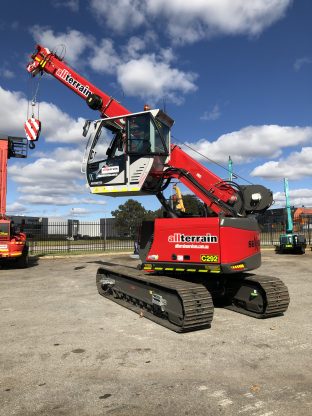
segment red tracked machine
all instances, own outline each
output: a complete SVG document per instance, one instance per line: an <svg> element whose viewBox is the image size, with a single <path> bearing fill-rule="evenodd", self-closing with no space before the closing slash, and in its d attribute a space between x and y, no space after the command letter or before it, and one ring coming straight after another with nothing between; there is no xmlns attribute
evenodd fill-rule
<svg viewBox="0 0 312 416"><path fill-rule="evenodd" d="M7 174L7 162L9 158L23 158L27 157L27 139L18 137L7 137L5 138L0 138L0 264L9 261L14 261L16 266L22 268L27 267L28 263L28 248L26 240L26 235L22 232L16 230L13 223L6 215Z"/></svg>
<svg viewBox="0 0 312 416"><path fill-rule="evenodd" d="M102 119L86 122L82 133L89 138L82 164L91 193L115 197L124 196L156 195L165 210L166 217L142 223L140 242L140 255L141 263L138 269L111 263L99 268L96 279L98 290L100 294L165 326L178 332L210 327L213 315L213 302L229 309L258 318L271 317L285 313L289 303L289 295L286 286L276 277L262 276L246 273L259 267L261 262L259 230L255 214L267 210L272 203L272 192L261 185L240 185L231 181L224 181L171 142L170 135L173 120L161 110L149 110L137 113L131 113L114 99L95 87L74 71L56 54L38 45L27 70L33 75L46 72L52 75L85 100L91 108L99 111ZM206 214L201 217L191 217L175 212L167 202L163 193L173 179L181 182L205 204Z"/></svg>

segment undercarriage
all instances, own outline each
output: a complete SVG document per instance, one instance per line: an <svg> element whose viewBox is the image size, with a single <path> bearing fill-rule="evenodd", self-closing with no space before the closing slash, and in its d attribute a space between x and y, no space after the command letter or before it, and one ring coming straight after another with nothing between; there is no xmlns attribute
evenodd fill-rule
<svg viewBox="0 0 312 416"><path fill-rule="evenodd" d="M202 276L199 272L191 276L182 274L166 275L155 272L147 273L134 267L113 263L105 263L105 267L100 267L97 272L96 281L99 294L155 322L176 332L187 332L211 327L214 310L214 306L222 307L243 314L257 318L268 318L281 315L287 310L289 303L288 289L280 279L273 277L250 274Z"/></svg>

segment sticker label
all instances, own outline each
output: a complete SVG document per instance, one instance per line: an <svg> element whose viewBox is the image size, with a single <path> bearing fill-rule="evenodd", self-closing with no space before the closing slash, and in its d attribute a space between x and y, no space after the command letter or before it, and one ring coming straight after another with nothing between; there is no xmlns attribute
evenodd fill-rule
<svg viewBox="0 0 312 416"><path fill-rule="evenodd" d="M74 88L86 97L88 97L91 92L88 85L85 85L81 84L78 80L73 77L72 76L69 71L65 69L59 68L55 73L57 77L63 80Z"/></svg>
<svg viewBox="0 0 312 416"><path fill-rule="evenodd" d="M168 236L168 243L175 243L175 248L205 249L209 249L209 243L213 244L218 243L218 236L212 235L208 233L204 235L187 235L183 233L175 233Z"/></svg>
<svg viewBox="0 0 312 416"><path fill-rule="evenodd" d="M216 263L220 260L219 259L218 255L201 255L200 257L202 262Z"/></svg>
<svg viewBox="0 0 312 416"><path fill-rule="evenodd" d="M96 176L99 177L116 176L119 174L120 170L119 166L104 166L103 168L102 166L100 173Z"/></svg>
<svg viewBox="0 0 312 416"><path fill-rule="evenodd" d="M218 241L218 237L207 233L208 234L202 235L186 235L182 233L174 233L173 235L169 235L168 238L168 242L175 243L185 243L183 242L190 243L188 242L195 243L217 243Z"/></svg>

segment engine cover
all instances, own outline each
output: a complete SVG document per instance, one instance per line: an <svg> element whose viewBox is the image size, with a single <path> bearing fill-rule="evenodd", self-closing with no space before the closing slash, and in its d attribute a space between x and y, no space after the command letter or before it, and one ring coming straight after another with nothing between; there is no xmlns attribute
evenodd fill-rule
<svg viewBox="0 0 312 416"><path fill-rule="evenodd" d="M197 272L232 273L255 269L260 266L261 257L260 252L260 243L258 225L254 218L221 218L217 217L205 218L171 218L157 219L153 222L144 222L142 228L140 246L140 256L145 270L173 271L182 272Z"/></svg>

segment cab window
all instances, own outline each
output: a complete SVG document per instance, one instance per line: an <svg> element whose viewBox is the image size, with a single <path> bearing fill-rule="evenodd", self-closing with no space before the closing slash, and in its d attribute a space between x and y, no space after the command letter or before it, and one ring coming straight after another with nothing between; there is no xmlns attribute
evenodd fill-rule
<svg viewBox="0 0 312 416"><path fill-rule="evenodd" d="M128 120L128 154L168 154L168 145L166 145L167 140L169 141L169 129L159 121L155 122L149 113L147 114L143 114L131 117Z"/></svg>

